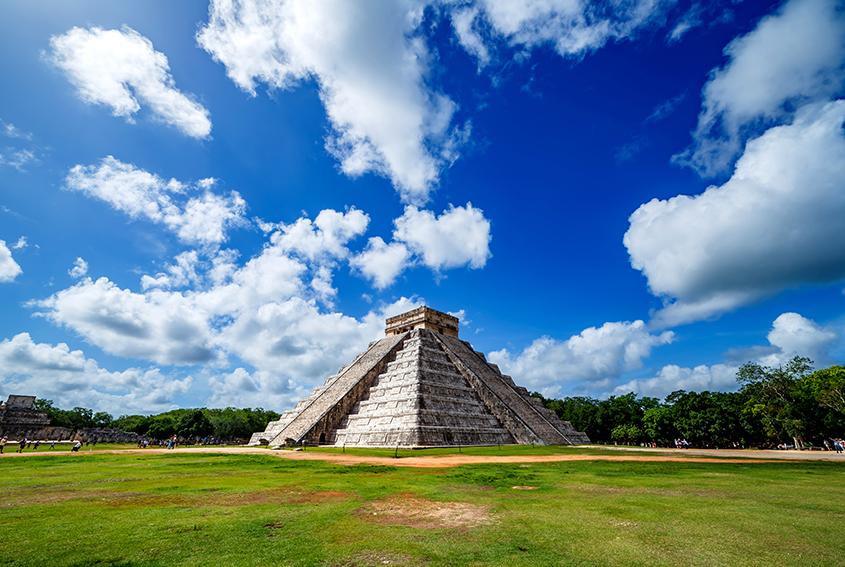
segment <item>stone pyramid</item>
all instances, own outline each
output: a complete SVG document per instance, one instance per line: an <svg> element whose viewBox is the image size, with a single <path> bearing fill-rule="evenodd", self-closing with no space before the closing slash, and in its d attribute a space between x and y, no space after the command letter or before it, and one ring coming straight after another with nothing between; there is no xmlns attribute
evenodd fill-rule
<svg viewBox="0 0 845 567"><path fill-rule="evenodd" d="M565 444L590 443L585 434L574 430L570 423L559 420L554 412L544 409L538 399L530 397L526 389L515 385L512 379L458 338L458 319L425 306L387 320L386 337L370 344L367 350L341 369L278 420L270 423L265 431L253 434L250 444L292 445L296 444L383 447L420 447L513 444Z"/></svg>

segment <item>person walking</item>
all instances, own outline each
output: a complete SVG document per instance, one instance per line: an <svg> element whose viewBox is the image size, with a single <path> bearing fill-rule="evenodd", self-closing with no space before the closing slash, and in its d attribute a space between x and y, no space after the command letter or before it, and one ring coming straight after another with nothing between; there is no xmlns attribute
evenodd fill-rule
<svg viewBox="0 0 845 567"><path fill-rule="evenodd" d="M5 445L7 441L7 439L5 436L0 439L0 454L3 454L3 450Z"/></svg>
<svg viewBox="0 0 845 567"><path fill-rule="evenodd" d="M22 453L24 448L26 447L27 441L26 436L19 441L19 446L18 453Z"/></svg>

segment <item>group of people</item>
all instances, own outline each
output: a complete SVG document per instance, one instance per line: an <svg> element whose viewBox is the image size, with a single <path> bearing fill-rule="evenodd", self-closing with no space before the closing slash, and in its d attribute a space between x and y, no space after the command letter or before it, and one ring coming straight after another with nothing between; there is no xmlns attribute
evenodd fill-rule
<svg viewBox="0 0 845 567"><path fill-rule="evenodd" d="M17 453L22 453L27 448L37 451L42 442L41 440L31 440L26 437L22 437L18 442ZM3 454L5 447L9 441L7 437L3 436L0 440L0 454ZM77 440L71 450L76 453L83 446L83 441ZM54 440L50 442L50 449L54 449L57 442L58 441ZM93 448L96 444L96 440L89 443Z"/></svg>
<svg viewBox="0 0 845 567"><path fill-rule="evenodd" d="M37 450L41 443L41 440L32 441L25 437L18 441L18 448L17 452L20 453L26 448L29 447L35 450ZM0 454L2 454L6 445L8 441L8 438L4 436L0 441ZM51 450L56 445L54 440L51 445Z"/></svg>
<svg viewBox="0 0 845 567"><path fill-rule="evenodd" d="M836 438L829 441L825 439L824 443L826 450L835 450L837 454L842 454L845 450L845 441L840 438Z"/></svg>
<svg viewBox="0 0 845 567"><path fill-rule="evenodd" d="M173 449L177 447L178 443L177 436L173 434L173 436L164 441L151 441L147 439L143 438L138 441L137 446L139 448L144 449L151 445L160 447L164 446L168 449Z"/></svg>

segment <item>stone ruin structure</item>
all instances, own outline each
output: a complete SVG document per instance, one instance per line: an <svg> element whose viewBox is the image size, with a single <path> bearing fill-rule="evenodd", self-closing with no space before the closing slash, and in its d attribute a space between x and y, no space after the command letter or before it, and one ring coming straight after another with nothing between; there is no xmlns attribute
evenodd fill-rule
<svg viewBox="0 0 845 567"><path fill-rule="evenodd" d="M64 441L79 440L84 442L111 443L135 443L143 437L141 435L112 428L89 428L74 430L58 426L51 426L48 412L32 409L36 396L30 396L10 395L6 403L0 402L0 435L13 439L25 438L36 440L49 440Z"/></svg>
<svg viewBox="0 0 845 567"><path fill-rule="evenodd" d="M589 438L543 407L539 399L531 397L526 389L517 385L468 343L459 339L459 319L424 306L411 311L386 320L385 338L372 342L367 349L291 409L285 412L278 421L270 422L265 431L253 434L250 445L318 445L421 448L426 447L510 444L566 445L589 443Z"/></svg>
<svg viewBox="0 0 845 567"><path fill-rule="evenodd" d="M0 435L11 437L22 437L28 434L50 426L50 419L47 411L40 411L31 409L35 401L35 396L10 395L6 404L0 403Z"/></svg>

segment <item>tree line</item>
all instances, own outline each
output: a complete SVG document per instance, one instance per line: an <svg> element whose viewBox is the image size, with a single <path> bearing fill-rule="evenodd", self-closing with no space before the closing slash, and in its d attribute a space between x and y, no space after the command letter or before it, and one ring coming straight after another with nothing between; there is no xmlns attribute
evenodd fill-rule
<svg viewBox="0 0 845 567"><path fill-rule="evenodd" d="M258 408L239 408L211 409L205 408L177 409L155 415L122 415L116 418L105 412L95 412L89 408L77 407L70 410L66 410L55 407L52 400L36 399L32 409L47 411L52 425L65 427L72 429L97 428L115 428L144 435L154 439L167 439L174 435L186 439L214 438L219 440L247 439L256 431L263 431L269 422L279 419L279 413Z"/></svg>
<svg viewBox="0 0 845 567"><path fill-rule="evenodd" d="M546 407L597 442L674 444L675 439L686 439L690 444L701 447L755 447L822 445L825 440L845 436L845 366L836 366L814 371L810 359L796 357L779 367L768 367L750 362L740 368L736 376L741 388L735 392L688 392L681 390L673 392L662 401L652 397L640 397L633 393L601 400L588 397L566 397L562 399L546 399L536 391L530 395L540 398Z"/></svg>
<svg viewBox="0 0 845 567"><path fill-rule="evenodd" d="M836 366L814 371L810 359L795 357L783 366L767 367L751 362L740 367L736 378L741 387L735 392L697 392L675 391L662 400L630 393L601 400L589 397L566 397L562 399L547 399L535 392L530 395L540 398L546 407L588 435L593 442L652 443L669 446L679 437L698 447L769 447L779 445L820 445L827 439L845 437L845 366ZM79 407L68 410L56 408L51 400L37 399L33 408L48 412L52 425L78 429L98 427L112 427L158 439L165 439L176 435L185 439L214 437L219 440L248 439L255 431L263 431L269 422L280 418L278 413L260 408L178 409L155 415L122 415L116 419L107 413Z"/></svg>

